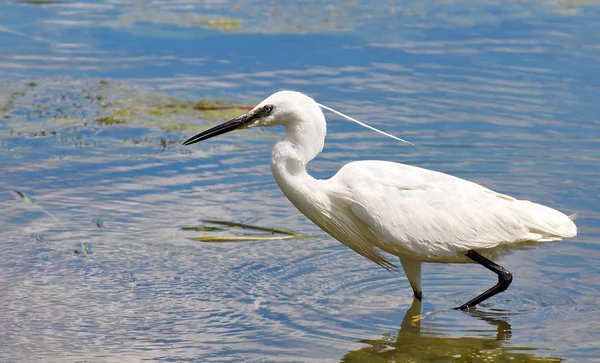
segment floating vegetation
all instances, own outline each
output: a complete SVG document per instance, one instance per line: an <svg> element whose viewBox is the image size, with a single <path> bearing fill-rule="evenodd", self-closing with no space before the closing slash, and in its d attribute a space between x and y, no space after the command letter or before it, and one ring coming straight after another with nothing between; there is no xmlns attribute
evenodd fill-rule
<svg viewBox="0 0 600 363"><path fill-rule="evenodd" d="M305 235L294 231L276 228L264 227L243 223L220 220L202 220L209 225L195 226L184 226L180 227L181 230L192 231L212 232L217 231L225 231L235 228L239 228L249 230L265 232L269 232L268 234L262 233L258 233L235 235L211 235L195 237L192 240L204 242L231 242L254 241L267 241L304 238L311 238L311 235Z"/></svg>
<svg viewBox="0 0 600 363"><path fill-rule="evenodd" d="M203 112L202 118L206 120L215 121L226 120L234 118L244 113L240 108L234 107L229 108L223 108L211 110L207 110Z"/></svg>
<svg viewBox="0 0 600 363"><path fill-rule="evenodd" d="M34 204L30 197L26 193L15 190L12 191L17 194L19 196L26 202L32 204Z"/></svg>
<svg viewBox="0 0 600 363"><path fill-rule="evenodd" d="M228 32L242 30L243 21L226 17L202 14L173 12L166 9L161 9L155 8L152 10L146 5L142 8L132 7L130 12L122 13L119 17L112 21L103 23L109 26L120 28L133 26L137 22L160 24L166 24L179 27L200 27Z"/></svg>
<svg viewBox="0 0 600 363"><path fill-rule="evenodd" d="M101 117L95 120L98 124L107 125L121 124L126 123L134 117L135 111L130 108L117 108L112 110L109 116Z"/></svg>
<svg viewBox="0 0 600 363"><path fill-rule="evenodd" d="M188 131L190 130L201 131L204 129L208 129L208 126L196 125L187 123L183 123L175 121L168 121L161 126L162 129L166 131Z"/></svg>
<svg viewBox="0 0 600 363"><path fill-rule="evenodd" d="M238 20L232 19L211 19L206 22L205 25L206 26L210 28L217 29L223 31L230 31L237 30L242 27L242 22Z"/></svg>
<svg viewBox="0 0 600 363"><path fill-rule="evenodd" d="M170 100L151 100L130 100L127 105L107 104L106 109L110 110L110 114L96 119L96 123L107 126L126 123L132 125L145 125L159 128L166 131L186 131L191 130L195 131L206 129L207 125L199 125L185 121L195 118L199 118L208 121L221 121L236 117L253 107L235 105L233 101L220 99L214 100L209 99L196 102L168 99Z"/></svg>
<svg viewBox="0 0 600 363"><path fill-rule="evenodd" d="M158 108L154 108L147 111L149 115L160 116L164 116L168 114L168 111L163 109Z"/></svg>
<svg viewBox="0 0 600 363"><path fill-rule="evenodd" d="M246 229L250 229L270 232L291 235L297 235L298 233L293 231L275 228L262 227L254 225L247 224L227 221L219 220L203 220L204 223L208 223L227 226L230 227L240 227Z"/></svg>
<svg viewBox="0 0 600 363"><path fill-rule="evenodd" d="M74 252L76 254L83 254L85 255L87 259L91 261L92 259L90 255L91 253L91 249L89 244L85 243L81 243L80 245L80 249L75 249Z"/></svg>
<svg viewBox="0 0 600 363"><path fill-rule="evenodd" d="M280 240L293 239L306 238L310 238L313 236L298 234L297 235L275 236L267 236L269 235L262 236L258 235L254 236L245 235L239 236L220 236L216 235L212 236L205 236L195 237L191 239L193 240L203 242L238 242L261 241L269 241Z"/></svg>
<svg viewBox="0 0 600 363"><path fill-rule="evenodd" d="M126 121L110 116L106 117L103 117L96 119L96 123L103 125L110 125L126 123L124 122Z"/></svg>
<svg viewBox="0 0 600 363"><path fill-rule="evenodd" d="M224 231L228 228L209 226L184 226L179 228L182 230L191 231L203 231L201 232L208 231Z"/></svg>
<svg viewBox="0 0 600 363"><path fill-rule="evenodd" d="M222 108L231 108L231 101L223 99L214 99L212 100L203 100L198 102L179 105L185 107L190 106L194 109L199 110L212 110Z"/></svg>
<svg viewBox="0 0 600 363"><path fill-rule="evenodd" d="M81 243L81 248L84 254L89 255L91 253L90 248L90 246L86 243Z"/></svg>
<svg viewBox="0 0 600 363"><path fill-rule="evenodd" d="M63 221L60 220L46 209L35 203L29 195L23 192L16 190L12 190L13 194L14 193L24 201L27 203L32 205L46 214L56 221L59 225L67 231L71 230L61 222ZM80 245L80 249L75 249L73 252L76 254L81 254L85 255L88 260L92 261L91 254L91 247L88 243L82 242ZM103 223L100 219L96 219L95 224L96 222L97 227L101 227ZM40 237L36 235L36 241L41 242Z"/></svg>
<svg viewBox="0 0 600 363"><path fill-rule="evenodd" d="M147 91L114 81L106 80L93 81L82 86L35 79L3 84L4 88L0 87L0 121L4 122L3 126L12 137L33 138L54 135L59 142L72 144L76 147L95 146L94 142L85 140L95 136L98 128L119 126L127 133L123 125L132 128L142 127L150 129L164 131L163 135L137 138L132 144L152 145L166 151L169 146L181 144L183 133L197 133L214 126L214 122L222 121L236 117L252 108L231 99L211 98L196 100L187 100L152 91ZM177 133L172 136L166 133Z"/></svg>
<svg viewBox="0 0 600 363"><path fill-rule="evenodd" d="M41 211L52 218L64 228L67 229L64 225L59 219L44 208L34 202L29 196L29 195L23 192L16 190L11 191L23 199L25 202L34 206Z"/></svg>
<svg viewBox="0 0 600 363"><path fill-rule="evenodd" d="M47 6L50 5L54 5L65 4L65 2L63 1L40 0L39 0L20 0L15 2L27 5Z"/></svg>

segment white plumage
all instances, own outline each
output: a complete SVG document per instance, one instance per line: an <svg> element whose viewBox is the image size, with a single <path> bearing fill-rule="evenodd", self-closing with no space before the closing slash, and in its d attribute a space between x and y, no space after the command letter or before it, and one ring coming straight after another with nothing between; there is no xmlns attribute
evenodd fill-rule
<svg viewBox="0 0 600 363"><path fill-rule="evenodd" d="M469 250L486 250L528 242L543 242L559 240L564 237L573 237L576 233L576 227L567 216L548 207L500 194L474 183L445 174L411 166L381 161L352 162L344 167L329 181L340 185L342 198L348 202L351 213L375 235L374 245L385 251L395 255L415 256L426 262L459 262L465 260L463 252Z"/></svg>
<svg viewBox="0 0 600 363"><path fill-rule="evenodd" d="M421 297L421 262L460 263L478 262L498 274L501 287L496 286L460 308L470 307L507 288L513 278L508 271L487 259L515 249L575 236L578 229L568 216L551 208L498 193L477 184L442 173L407 165L384 161L355 161L344 166L329 180L316 180L306 172L306 166L323 148L326 131L326 120L318 104L306 95L291 91L280 91L267 98L247 114L195 136L183 144L187 145L235 129L262 126L284 125L286 129L285 137L276 144L272 153L271 168L279 187L290 201L306 216L326 232L361 255L386 268L393 268L394 264L381 251L398 256L416 296Z"/></svg>

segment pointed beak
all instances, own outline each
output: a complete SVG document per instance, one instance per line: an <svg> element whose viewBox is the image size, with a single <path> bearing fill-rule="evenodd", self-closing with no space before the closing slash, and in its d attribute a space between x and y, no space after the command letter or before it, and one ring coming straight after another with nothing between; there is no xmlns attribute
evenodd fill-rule
<svg viewBox="0 0 600 363"><path fill-rule="evenodd" d="M192 137L184 142L183 145L188 145L205 140L240 128L246 126L250 124L260 116L256 113L251 111L226 122L216 126L208 130L202 132Z"/></svg>

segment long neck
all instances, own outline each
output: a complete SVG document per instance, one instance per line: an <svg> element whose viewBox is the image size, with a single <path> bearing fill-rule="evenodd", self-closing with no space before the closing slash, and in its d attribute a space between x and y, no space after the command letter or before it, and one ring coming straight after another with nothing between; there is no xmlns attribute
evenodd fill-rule
<svg viewBox="0 0 600 363"><path fill-rule="evenodd" d="M287 141L292 147L295 152L296 157L302 161L306 165L318 155L323 150L326 133L326 122L323 113L318 108L317 112L305 112L297 116L298 117L286 124L286 130L285 137L282 142Z"/></svg>
<svg viewBox="0 0 600 363"><path fill-rule="evenodd" d="M315 191L322 185L323 181L317 180L308 174L306 170L306 165L319 154L324 145L326 129L324 117L321 112L321 119L310 122L300 121L287 123L285 137L276 144L272 152L271 167L274 176L280 188L292 203L303 213L314 203Z"/></svg>
<svg viewBox="0 0 600 363"><path fill-rule="evenodd" d="M325 133L325 127L309 127L314 125L301 122L294 122L287 125L285 137L276 144L272 152L271 165L273 173L279 184L279 179L284 178L312 178L306 171L306 165L320 153L324 145Z"/></svg>

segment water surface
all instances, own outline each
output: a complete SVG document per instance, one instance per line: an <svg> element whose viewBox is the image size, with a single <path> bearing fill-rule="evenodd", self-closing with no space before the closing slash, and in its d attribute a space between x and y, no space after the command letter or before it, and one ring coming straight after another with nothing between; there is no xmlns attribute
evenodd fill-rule
<svg viewBox="0 0 600 363"><path fill-rule="evenodd" d="M158 1L42 2L32 1L5 2L0 8L0 172L0 342L0 357L5 361L139 361L288 362L469 361L585 361L600 357L599 245L600 229L600 130L598 98L600 50L598 4L594 2L399 1L382 4L301 2L244 2ZM330 177L346 162L359 159L384 159L426 167L466 178L515 197L537 201L568 213L578 212L579 237L533 250L516 252L499 261L516 276L511 288L469 314L447 310L495 284L495 277L480 266L425 265L423 318L416 322L410 287L403 274L384 271L326 235L295 210L278 189L269 171L270 149L282 129L253 130L182 148L180 141L228 116L195 110L191 105L206 99L251 106L280 88L307 92L321 102L418 144L418 148L406 147L328 114L328 137L324 152L309 167L316 177ZM296 230L316 237L304 240L215 244L191 241L199 232L181 231L178 226L199 224L207 217ZM27 192L33 204L11 191Z"/></svg>

